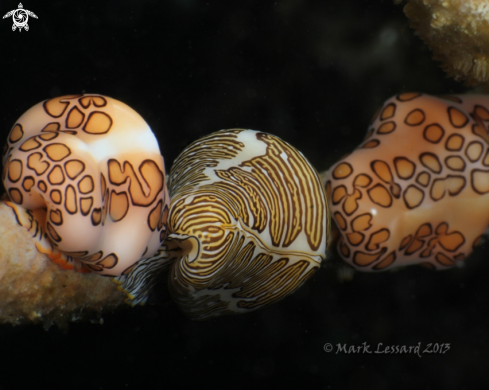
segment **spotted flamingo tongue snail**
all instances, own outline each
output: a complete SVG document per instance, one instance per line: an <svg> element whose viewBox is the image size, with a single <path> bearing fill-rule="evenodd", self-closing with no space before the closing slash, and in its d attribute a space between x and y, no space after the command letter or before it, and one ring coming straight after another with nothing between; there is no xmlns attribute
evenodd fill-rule
<svg viewBox="0 0 489 390"><path fill-rule="evenodd" d="M166 233L166 215L169 202L165 180L164 163L155 137L146 123L135 111L123 103L105 96L90 94L54 98L37 104L22 115L11 129L3 155L4 170L2 178L10 200L7 204L14 210L18 222L31 232L37 249L63 268L96 273L108 276L125 275L138 260L149 258L158 252Z"/></svg>
<svg viewBox="0 0 489 390"><path fill-rule="evenodd" d="M399 266L421 263L429 267L443 269L462 261L469 255L489 224L489 138L486 130L489 119L489 97L473 95L436 97L417 93L404 93L388 99L375 116L365 139L360 146L330 169L326 179L326 187L332 214L341 235L337 245L341 257L356 268L363 271L377 271Z"/></svg>

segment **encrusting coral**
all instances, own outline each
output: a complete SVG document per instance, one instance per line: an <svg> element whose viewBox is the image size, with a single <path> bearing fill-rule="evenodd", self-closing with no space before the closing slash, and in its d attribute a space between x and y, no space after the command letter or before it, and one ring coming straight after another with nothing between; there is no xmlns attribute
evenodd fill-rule
<svg viewBox="0 0 489 390"><path fill-rule="evenodd" d="M111 311L124 304L125 294L117 290L117 286L108 278L104 278L94 274L85 274L63 270L37 250L28 231L17 223L14 212L6 203L0 200L0 245L2 249L0 253L0 324L7 323L17 325L27 323L43 323L46 328L55 323L63 328L67 323L79 319L100 321L102 313Z"/></svg>
<svg viewBox="0 0 489 390"><path fill-rule="evenodd" d="M474 86L482 84L488 87L489 79L489 2L485 0L408 0L404 8L405 13L409 20L410 25L433 52L433 59L441 62L442 69L451 77L458 81L464 80L467 85ZM393 0L399 4L402 0Z"/></svg>

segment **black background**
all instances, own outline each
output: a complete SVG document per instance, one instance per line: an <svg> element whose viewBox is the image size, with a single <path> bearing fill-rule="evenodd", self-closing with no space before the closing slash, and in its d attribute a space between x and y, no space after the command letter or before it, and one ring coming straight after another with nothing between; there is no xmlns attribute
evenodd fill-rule
<svg viewBox="0 0 489 390"><path fill-rule="evenodd" d="M131 1L25 1L24 8L33 11L39 19L29 18L30 31L11 31L11 18L0 20L0 125L2 140L20 115L37 102L60 95L87 92L107 95L127 103L144 117L158 137L167 168L184 147L201 136L223 128L244 127L274 133L298 148L320 172L359 143L376 108L391 95L409 90L438 94L464 92L467 88L445 77L422 42L411 31L401 8L388 1L335 0L231 1L224 2L189 0ZM279 385L335 389L377 388L468 389L487 382L488 278L487 250L483 244L462 268L437 273L416 267L378 274L356 273L352 281L339 283L334 265L326 265L295 294L276 305L250 314L201 322L187 320L172 303L159 307L140 307L106 315L103 325L86 323L72 324L67 332L53 327L47 332L40 326L0 327L0 389L20 388L22 384L83 389L200 387L227 388ZM421 357L415 354L336 354L337 344L359 345L365 342L373 352L379 344L421 346ZM429 343L450 343L450 350L442 354L422 353ZM0 1L0 15L17 8L17 1ZM334 352L325 353L323 344L332 343Z"/></svg>

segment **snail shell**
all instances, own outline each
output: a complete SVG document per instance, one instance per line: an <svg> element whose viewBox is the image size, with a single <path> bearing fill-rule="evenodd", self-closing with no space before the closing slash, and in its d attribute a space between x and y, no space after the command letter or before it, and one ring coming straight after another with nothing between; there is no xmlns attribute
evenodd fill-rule
<svg viewBox="0 0 489 390"><path fill-rule="evenodd" d="M430 268L445 269L463 260L469 255L489 224L489 98L485 96L467 95L438 97L414 93L404 93L387 100L376 115L365 140L359 147L332 167L328 174L326 185L335 222L341 235L338 245L339 254L350 264L362 271L378 271L399 266L421 263Z"/></svg>
<svg viewBox="0 0 489 390"><path fill-rule="evenodd" d="M132 109L123 103L105 96L89 94L58 97L39 103L22 115L11 130L3 156L3 181L9 197L8 203L16 214L18 221L32 233L38 249L64 268L75 268L81 271L92 271L103 275L116 276L127 273L137 261L151 257L158 251L166 233L166 216L169 201L165 181L164 163L155 137L146 122Z"/></svg>
<svg viewBox="0 0 489 390"><path fill-rule="evenodd" d="M301 153L279 138L266 133L249 130L232 129L216 132L193 143L177 158L171 170L169 185L172 202L168 216L169 234L164 244L173 262L169 277L169 287L173 297L187 315L195 319L203 319L224 314L247 312L276 302L294 291L316 271L325 255L327 237L329 230L329 216L325 194L318 175Z"/></svg>

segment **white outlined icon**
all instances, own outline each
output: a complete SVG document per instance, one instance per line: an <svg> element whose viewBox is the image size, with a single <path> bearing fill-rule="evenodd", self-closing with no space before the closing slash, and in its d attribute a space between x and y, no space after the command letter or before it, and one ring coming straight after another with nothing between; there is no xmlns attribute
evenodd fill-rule
<svg viewBox="0 0 489 390"><path fill-rule="evenodd" d="M18 28L20 33L23 27L27 32L29 29L27 22L30 16L37 19L39 18L32 12L28 10L24 9L22 3L19 2L18 9L10 11L3 16L3 20L11 15L13 20L12 31L14 31Z"/></svg>

